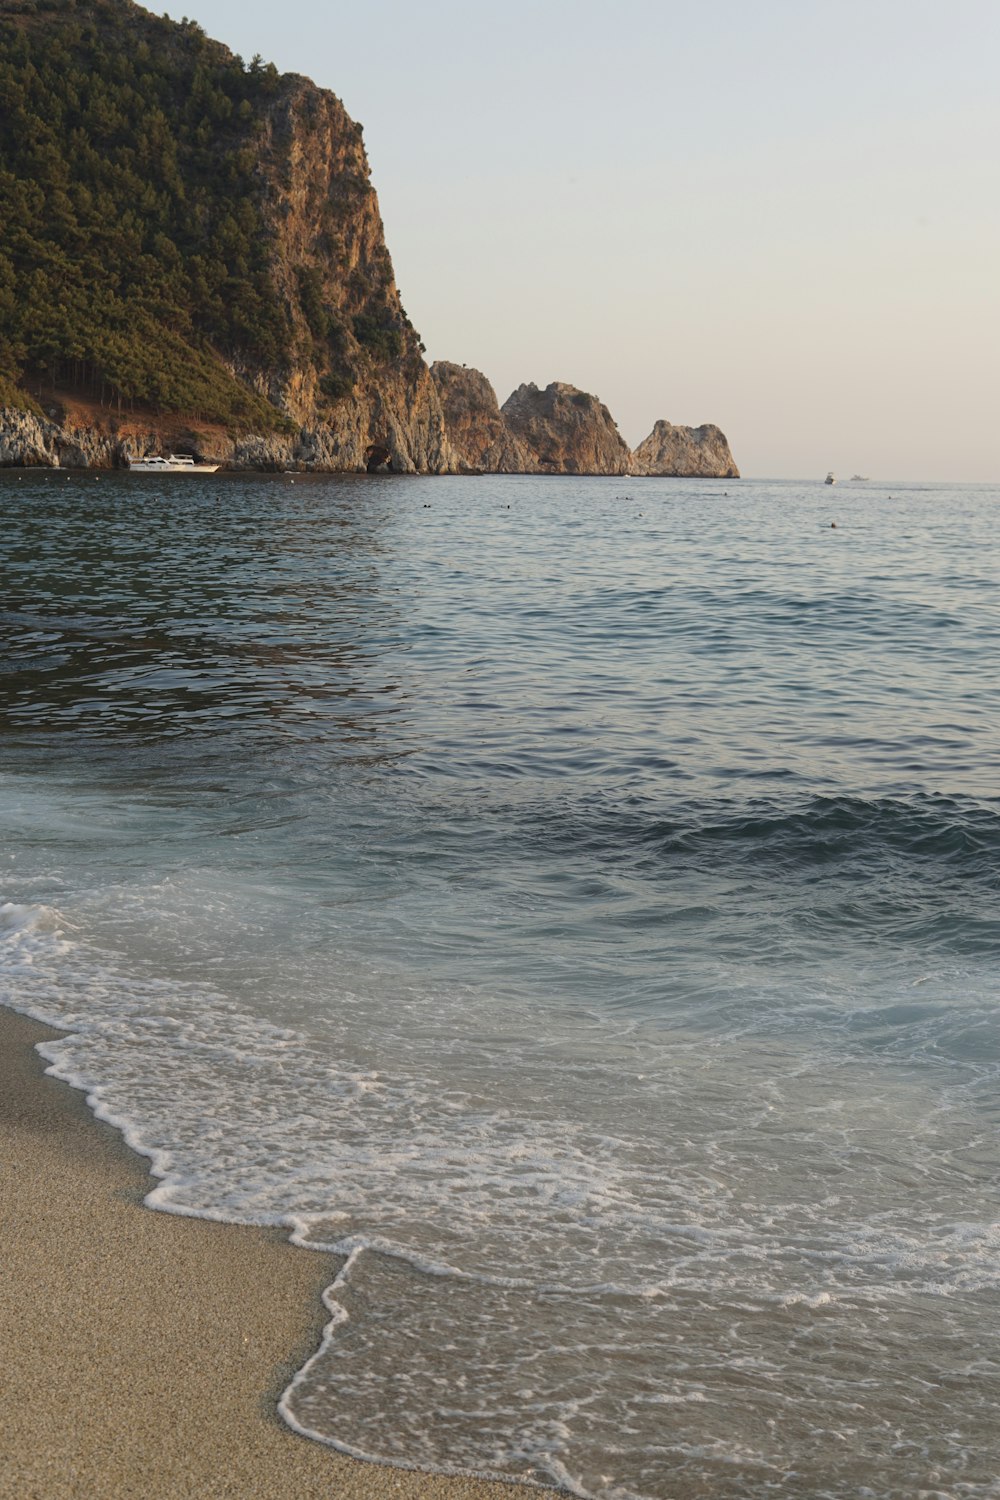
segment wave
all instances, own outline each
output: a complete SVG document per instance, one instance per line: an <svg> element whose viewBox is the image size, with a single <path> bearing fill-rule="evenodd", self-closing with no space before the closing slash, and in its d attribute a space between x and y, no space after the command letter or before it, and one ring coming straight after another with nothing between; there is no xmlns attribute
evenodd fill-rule
<svg viewBox="0 0 1000 1500"><path fill-rule="evenodd" d="M894 798L827 796L673 801L667 809L650 799L584 795L514 803L494 797L457 809L431 797L418 807L419 856L427 866L460 858L467 870L508 888L521 902L539 904L534 929L526 917L522 936L588 931L599 921L609 939L632 930L645 944L631 952L648 978L654 939L681 949L704 973L707 954L768 960L777 975L782 965L819 961L823 945L845 952L845 961L869 964L876 948L884 961L907 965L921 952L927 960L987 960L1000 954L1000 803L928 795ZM400 837L380 849L404 873L413 857Z"/></svg>
<svg viewBox="0 0 1000 1500"><path fill-rule="evenodd" d="M646 1042L614 1063L611 1028L595 1027L599 1056L561 1058L554 1037L558 1014L502 1017L492 1002L477 1020L475 995L417 997L390 986L381 1010L366 1002L353 1037L380 1035L380 1071L344 1049L344 1034L318 1054L291 1024L279 1027L237 1009L227 995L204 983L179 985L99 952L52 907L9 902L0 908L6 976L24 1008L77 1033L43 1048L59 1076L89 1088L91 1104L152 1158L159 1181L150 1203L173 1212L287 1225L301 1245L328 1245L346 1261L326 1296L331 1319L323 1344L282 1399L286 1421L336 1447L395 1465L491 1474L594 1496L661 1495L682 1442L724 1496L764 1494L765 1487L718 1477L756 1461L761 1409L743 1327L767 1381L781 1382L790 1413L819 1424L834 1401L846 1426L863 1364L882 1371L949 1343L954 1383L971 1346L979 1357L978 1299L993 1297L1000 1282L999 1233L963 1189L993 1149L966 1096L940 1094L880 1065L859 1071L819 1014L795 1047L777 1044L758 995L751 1034L737 1047L669 1039L657 1058ZM814 1342L838 1340L835 1365L815 1376ZM385 1053L401 1009L410 1015L393 1068ZM957 1413L941 1398L933 1417L939 1431L957 1430ZM933 997L911 1023L941 1037ZM896 1046L911 1022L883 1011L881 1022ZM352 999L328 986L327 1005L343 1021ZM922 1344L915 1348L900 1334L918 1306ZM143 894L147 914L165 895L158 886ZM771 1169L778 1160L786 1173L776 1197ZM490 1103L488 1080L503 1078L503 1093ZM719 809L700 829L718 838ZM636 1436L626 1454L616 1448L623 1430ZM439 1077L429 1068L451 1047Z"/></svg>
<svg viewBox="0 0 1000 1500"><path fill-rule="evenodd" d="M917 794L900 798L811 795L798 800L758 798L686 802L680 798L667 814L645 798L631 798L622 806L606 800L576 803L567 798L549 805L498 809L521 823L521 839L535 849L583 853L619 860L644 855L660 855L665 863L718 868L720 860L742 862L750 860L793 872L826 870L839 863L903 857L963 870L1000 885L1000 803Z"/></svg>

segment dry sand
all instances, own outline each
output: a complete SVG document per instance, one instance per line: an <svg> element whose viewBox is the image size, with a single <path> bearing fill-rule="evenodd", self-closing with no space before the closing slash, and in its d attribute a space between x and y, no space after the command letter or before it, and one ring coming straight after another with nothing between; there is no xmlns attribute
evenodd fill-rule
<svg viewBox="0 0 1000 1500"><path fill-rule="evenodd" d="M475 1480L437 1477L360 1463L292 1433L277 1416L275 1403L291 1374L317 1344L325 1315L319 1296L336 1271L330 1257L293 1248L275 1231L221 1225L150 1211L140 1201L152 1185L144 1160L130 1151L117 1131L93 1119L81 1094L46 1076L33 1044L54 1033L0 1007L0 1497L4 1500L176 1500L222 1496L266 1500L394 1496L398 1500L524 1500L544 1492Z"/></svg>

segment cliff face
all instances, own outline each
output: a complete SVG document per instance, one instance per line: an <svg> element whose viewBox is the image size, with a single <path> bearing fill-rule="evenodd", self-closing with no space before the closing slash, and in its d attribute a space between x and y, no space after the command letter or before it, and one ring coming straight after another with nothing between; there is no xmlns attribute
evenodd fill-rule
<svg viewBox="0 0 1000 1500"><path fill-rule="evenodd" d="M536 459L508 428L500 409L494 389L486 377L477 370L438 360L430 369L442 406L448 438L459 466L470 471L509 473L537 472Z"/></svg>
<svg viewBox="0 0 1000 1500"><path fill-rule="evenodd" d="M535 384L522 384L504 403L502 414L508 429L534 458L533 472L564 474L623 475L631 473L631 454L607 408L595 397L564 383L553 382L542 391Z"/></svg>
<svg viewBox="0 0 1000 1500"><path fill-rule="evenodd" d="M3 409L0 461L104 463L181 442L224 462L309 463L322 468L444 472L454 466L436 388L422 357L422 345L401 305L358 125L333 95L297 76L241 61L195 26L154 16L129 0L93 0L86 6L5 0L0 15L0 91L9 125L0 135L0 405Z"/></svg>
<svg viewBox="0 0 1000 1500"><path fill-rule="evenodd" d="M733 459L726 437L718 427L712 424L704 424L696 428L676 426L662 420L656 422L653 431L636 449L633 456L635 474L646 476L707 477L740 478L739 471Z"/></svg>
<svg viewBox="0 0 1000 1500"><path fill-rule="evenodd" d="M151 452L184 451L233 467L452 472L738 475L719 429L658 426L633 457L600 400L567 384L521 385L500 410L491 384L476 371L441 362L428 371L421 343L400 301L360 132L335 95L255 59L248 66L191 22L156 16L128 0L0 0L0 463L111 467Z"/></svg>
<svg viewBox="0 0 1000 1500"><path fill-rule="evenodd" d="M0 406L0 467L124 468L133 460L153 453L182 452L238 470L280 470L303 467L335 472L388 466L394 454L388 446L368 446L362 424L345 444L327 424L294 432L234 433L218 425L190 422L183 417L149 414L147 418L120 419L98 409L71 405L49 409L51 417L18 408ZM405 454L400 443L394 467L405 470Z"/></svg>
<svg viewBox="0 0 1000 1500"><path fill-rule="evenodd" d="M415 408L408 423L400 422L388 399L382 409L356 398L341 422L320 422L294 432L234 433L223 427L152 414L145 419L122 420L105 412L62 410L55 421L18 408L0 407L0 467L120 468L150 453L187 452L234 470L281 470L301 468L330 472L386 471L442 473L455 471L456 463L442 433L443 429L436 403L423 415Z"/></svg>
<svg viewBox="0 0 1000 1500"><path fill-rule="evenodd" d="M383 464L401 472L447 472L454 466L437 389L422 358L419 340L401 305L358 125L351 121L339 100L303 78L288 76L267 114L260 155L261 200L275 282L295 332L295 364L271 376L267 396L299 424L299 432L292 448L294 459L328 469L362 469Z"/></svg>

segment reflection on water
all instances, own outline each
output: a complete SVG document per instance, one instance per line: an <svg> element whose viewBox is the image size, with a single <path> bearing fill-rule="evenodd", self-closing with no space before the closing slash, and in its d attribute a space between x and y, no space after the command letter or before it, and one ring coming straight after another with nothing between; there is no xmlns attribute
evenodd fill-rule
<svg viewBox="0 0 1000 1500"><path fill-rule="evenodd" d="M190 495L177 485L139 487L135 477L103 476L98 491L81 481L58 485L58 509L25 513L22 528L4 551L5 607L0 616L8 672L0 717L4 731L72 728L74 735L148 738L265 733L275 719L285 732L332 742L346 754L365 753L380 718L399 713L406 694L379 671L379 644L401 640L403 629L397 596L382 587L378 561L386 509L370 503L379 481L366 481L364 506L352 505L352 477L311 487L308 481L260 483L212 483L215 493Z"/></svg>
<svg viewBox="0 0 1000 1500"><path fill-rule="evenodd" d="M221 476L208 481L0 474L6 519L2 561L0 995L74 1031L50 1053L159 1159L161 1206L293 1225L303 1240L337 1246L345 1264L332 1298L348 1317L287 1397L290 1420L352 1449L404 1462L558 1482L603 1500L992 1498L997 1478L1000 1048L997 1004L1000 686L1000 591L994 501L987 490L881 489L838 495L834 530L822 486L670 482Z"/></svg>

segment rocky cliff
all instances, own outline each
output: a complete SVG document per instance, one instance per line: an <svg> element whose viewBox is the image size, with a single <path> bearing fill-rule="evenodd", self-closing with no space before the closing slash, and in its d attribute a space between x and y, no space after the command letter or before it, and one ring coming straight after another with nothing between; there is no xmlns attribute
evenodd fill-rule
<svg viewBox="0 0 1000 1500"><path fill-rule="evenodd" d="M633 458L605 405L568 384L520 385L500 410L492 386L479 372L442 361L428 371L420 340L400 302L359 127L334 95L255 58L248 65L190 21L174 22L125 0L0 0L0 464L114 466L151 452L180 451L234 467L443 472L470 471L624 475L630 473L737 475L719 429L657 427Z"/></svg>
<svg viewBox="0 0 1000 1500"><path fill-rule="evenodd" d="M454 466L437 389L421 356L421 346L400 302L359 129L349 118L339 100L302 78L289 76L267 112L260 154L261 208L270 239L274 279L295 330L296 363L272 376L266 393L299 427L289 450L293 459L326 469L360 469L385 465L398 472L446 472Z"/></svg>
<svg viewBox="0 0 1000 1500"><path fill-rule="evenodd" d="M662 420L656 422L653 431L636 449L633 456L634 474L644 476L706 477L740 478L739 471L733 459L726 437L718 427L712 424L704 424L696 428L677 426Z"/></svg>
<svg viewBox="0 0 1000 1500"><path fill-rule="evenodd" d="M502 406L502 414L508 429L534 459L533 472L563 474L624 475L631 472L631 454L607 408L595 397L565 383L553 382L542 391L533 383L520 385Z"/></svg>
<svg viewBox="0 0 1000 1500"><path fill-rule="evenodd" d="M438 394L398 294L359 128L336 97L300 77L236 58L196 26L154 16L129 0L93 0L84 9L67 0L5 0L0 18L0 90L6 116L0 144L0 462L116 464L132 453L181 444L228 463L443 472L454 466Z"/></svg>
<svg viewBox="0 0 1000 1500"><path fill-rule="evenodd" d="M442 406L448 438L459 466L466 471L509 473L536 472L538 467L535 457L509 429L501 413L494 389L486 377L477 370L444 361L437 361L430 368Z"/></svg>
<svg viewBox="0 0 1000 1500"><path fill-rule="evenodd" d="M586 474L739 478L739 474L723 432L712 424L691 428L658 421L649 437L631 454L609 412L597 398L566 384L552 383L543 391L533 384L522 384L500 409L491 383L478 370L438 361L430 369L441 400L448 437L460 469L506 473Z"/></svg>

